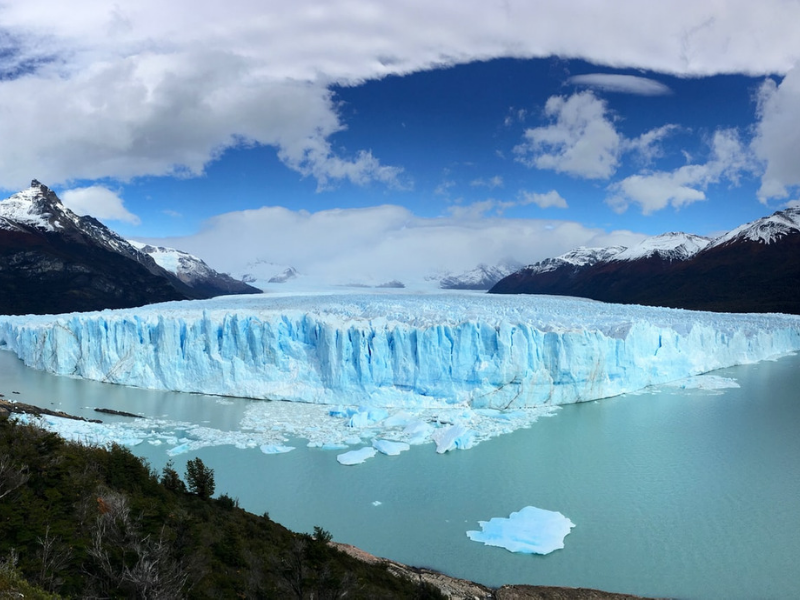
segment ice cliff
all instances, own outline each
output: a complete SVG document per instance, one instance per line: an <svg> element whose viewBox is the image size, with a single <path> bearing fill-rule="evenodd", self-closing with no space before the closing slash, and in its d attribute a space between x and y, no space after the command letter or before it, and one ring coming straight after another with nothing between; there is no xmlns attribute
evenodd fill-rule
<svg viewBox="0 0 800 600"><path fill-rule="evenodd" d="M378 407L430 407L458 405L478 409L506 409L571 403L607 397L737 364L749 363L800 349L800 317L777 315L736 315L617 305L559 297L462 294L415 295L388 293L296 296L265 296L168 303L135 309L47 316L0 317L0 346L14 352L29 366L53 373L140 387L253 398Z"/></svg>

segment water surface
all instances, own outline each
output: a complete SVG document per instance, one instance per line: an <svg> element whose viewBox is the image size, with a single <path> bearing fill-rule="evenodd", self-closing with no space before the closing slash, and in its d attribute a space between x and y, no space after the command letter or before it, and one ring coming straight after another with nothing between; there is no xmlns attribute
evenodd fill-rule
<svg viewBox="0 0 800 600"><path fill-rule="evenodd" d="M293 529L309 531L317 524L332 532L337 540L355 544L373 553L492 585L515 583L585 586L645 595L693 598L782 598L794 596L800 585L796 559L800 554L800 367L800 357L787 357L780 360L722 370L715 374L735 379L741 387L717 392L668 388L567 407L525 429L490 440L470 450L437 455L432 445L415 447L397 457L381 456L351 468L336 463L337 452L304 448L304 440L292 440L297 449L287 454L265 455L256 448L213 447L175 457L176 468L182 473L186 460L197 455L215 470L217 490L238 498L243 508L263 513ZM186 394L147 391L56 377L27 369L12 355L0 352L0 392L11 398L110 421L126 421L91 412L97 405L235 431L250 402ZM560 511L577 525L565 539L565 548L544 556L517 555L468 540L465 531L478 528L478 521L507 515L528 505ZM159 470L166 462L168 445L154 446L146 442L132 448Z"/></svg>

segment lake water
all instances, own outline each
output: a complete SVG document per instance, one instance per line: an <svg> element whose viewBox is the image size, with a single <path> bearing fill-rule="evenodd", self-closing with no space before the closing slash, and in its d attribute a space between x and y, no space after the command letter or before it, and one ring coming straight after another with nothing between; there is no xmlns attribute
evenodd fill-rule
<svg viewBox="0 0 800 600"><path fill-rule="evenodd" d="M270 517L295 530L309 531L317 524L330 531L338 541L352 543L372 553L494 586L507 583L583 586L653 596L688 598L783 598L795 596L800 586L800 457L800 356L715 372L739 382L740 388L715 391L664 388L564 408L525 429L487 441L472 449L437 455L431 446L417 446L397 457L379 456L353 468L337 464L335 451L305 448L303 440L294 440L295 452L267 456L259 450L220 446L176 456L176 469L182 473L187 459L199 456L215 471L217 490L238 498L244 508ZM111 422L130 422L94 413L92 407L103 406L235 431L251 401L139 390L53 376L28 369L10 353L0 352L0 393L11 398ZM528 505L561 512L577 525L565 539L565 548L545 556L519 555L468 540L465 531L479 529L477 521L506 516ZM159 471L167 459L167 444L156 446L146 442L132 448Z"/></svg>

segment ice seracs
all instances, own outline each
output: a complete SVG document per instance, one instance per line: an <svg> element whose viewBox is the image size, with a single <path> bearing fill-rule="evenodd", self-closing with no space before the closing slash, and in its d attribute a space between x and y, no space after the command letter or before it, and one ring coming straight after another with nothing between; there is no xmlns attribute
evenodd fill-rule
<svg viewBox="0 0 800 600"><path fill-rule="evenodd" d="M432 296L393 294L324 295L230 297L220 300L169 303L136 309L35 317L0 317L0 345L16 353L27 365L53 373L146 388L364 408L343 414L353 428L366 427L388 417L385 408L449 408L508 410L573 403L607 397L733 365L754 362L800 349L800 317L777 315L746 315L705 313L636 306L618 306L574 298L444 294Z"/></svg>

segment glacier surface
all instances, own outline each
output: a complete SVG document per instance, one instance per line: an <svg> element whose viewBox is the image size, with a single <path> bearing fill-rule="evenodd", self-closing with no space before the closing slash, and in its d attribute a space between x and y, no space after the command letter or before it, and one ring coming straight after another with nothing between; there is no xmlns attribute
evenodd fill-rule
<svg viewBox="0 0 800 600"><path fill-rule="evenodd" d="M175 302L135 309L49 316L0 317L0 346L16 353L26 365L52 373L138 387L260 399L271 399L362 408L349 415L352 428L365 428L388 417L385 408L461 408L507 410L572 403L608 397L742 363L751 363L800 349L800 316L720 314L610 304L558 297L469 294L404 295L403 293L236 297L190 302Z"/></svg>

